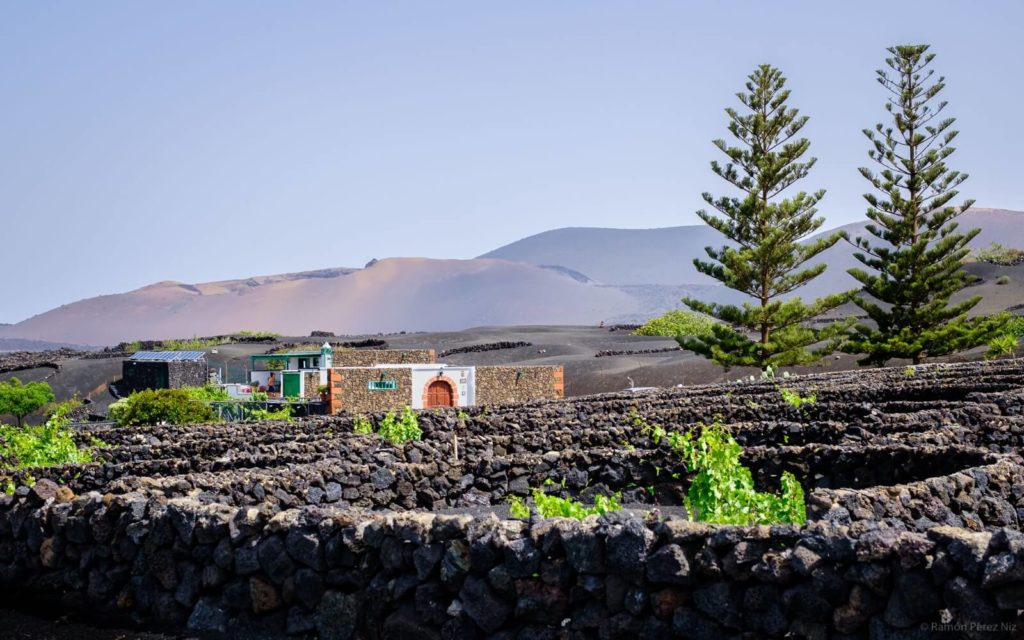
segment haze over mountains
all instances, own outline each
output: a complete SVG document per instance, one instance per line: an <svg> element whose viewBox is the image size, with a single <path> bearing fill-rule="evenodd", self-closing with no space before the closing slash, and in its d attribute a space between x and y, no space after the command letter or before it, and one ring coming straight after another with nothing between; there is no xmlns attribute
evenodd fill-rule
<svg viewBox="0 0 1024 640"><path fill-rule="evenodd" d="M359 269L340 268L199 284L161 282L125 293L95 297L62 306L13 325L0 326L0 338L9 343L14 339L102 345L128 340L222 334L245 329L268 330L300 336L316 329L350 334L407 331L440 331L487 325L594 324L601 322L638 322L679 305L679 298L687 294L720 301L737 301L737 296L696 271L691 260L704 256L704 246L722 244L722 236L704 225L639 230L583 228L558 229L531 236L466 261L391 257ZM961 227L983 229L973 244L980 248L993 242L1024 248L1024 212L977 208L961 218ZM846 269L857 264L851 244L842 241L820 257L830 268L800 293L806 298L853 287ZM841 227L852 236L862 235L865 222Z"/></svg>

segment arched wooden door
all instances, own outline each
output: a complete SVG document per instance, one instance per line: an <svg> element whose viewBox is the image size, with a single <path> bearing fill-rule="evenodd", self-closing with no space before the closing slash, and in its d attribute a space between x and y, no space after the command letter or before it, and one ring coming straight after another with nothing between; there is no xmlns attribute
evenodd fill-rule
<svg viewBox="0 0 1024 640"><path fill-rule="evenodd" d="M429 385L427 389L425 408L440 407L447 407L454 406L454 391L449 383L443 380L434 380Z"/></svg>

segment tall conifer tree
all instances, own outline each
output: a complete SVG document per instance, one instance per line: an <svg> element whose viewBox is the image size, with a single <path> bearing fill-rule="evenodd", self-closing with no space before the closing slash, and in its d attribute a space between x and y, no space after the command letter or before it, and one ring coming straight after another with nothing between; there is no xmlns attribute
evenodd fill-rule
<svg viewBox="0 0 1024 640"><path fill-rule="evenodd" d="M824 263L805 266L807 262L834 244L844 235L837 233L806 243L799 242L820 228L825 219L816 216L816 207L825 191L801 192L783 200L779 194L807 175L817 160L811 158L801 161L811 145L807 139L796 137L809 119L786 104L790 94L781 71L763 64L748 77L747 92L736 94L744 108L743 113L728 107L729 131L740 144L732 147L720 138L713 143L729 158L726 165L711 161L712 171L742 192L742 197L714 197L706 192L702 198L724 218L702 210L696 213L708 224L733 242L720 248L705 248L712 261L693 260L698 270L755 299L740 306L704 302L687 297L682 301L692 309L720 320L709 337L679 337L680 345L726 366L782 367L812 362L836 349L847 324L839 322L813 328L811 321L848 300L850 294L832 294L806 305L799 297L786 297L826 270Z"/></svg>
<svg viewBox="0 0 1024 640"><path fill-rule="evenodd" d="M951 296L976 281L961 265L969 250L968 244L979 232L978 228L959 234L956 219L974 203L969 200L958 206L949 205L968 175L948 168L945 161L955 150L950 145L959 132L952 129L954 118L939 118L948 103L935 100L945 85L944 78L932 79L935 70L927 68L934 58L927 45L904 45L888 48L887 70L877 70L877 80L891 94L885 106L893 121L863 131L871 143L870 158L881 167L877 174L864 167L859 171L881 195L870 193L864 196L869 205L867 232L876 238L858 237L854 244L861 250L854 255L867 269L853 268L848 272L863 285L863 293L853 299L873 323L856 323L843 350L864 355L860 363L882 365L892 358L908 358L918 365L927 357L941 356L981 345L1002 331L1005 320L997 317L968 319L967 314L980 300L976 295L951 304Z"/></svg>

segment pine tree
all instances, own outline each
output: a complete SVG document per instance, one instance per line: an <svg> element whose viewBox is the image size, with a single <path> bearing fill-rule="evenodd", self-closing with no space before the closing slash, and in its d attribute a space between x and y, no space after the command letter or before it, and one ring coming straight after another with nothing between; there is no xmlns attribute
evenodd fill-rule
<svg viewBox="0 0 1024 640"><path fill-rule="evenodd" d="M955 118L939 118L947 103L934 101L945 85L944 78L932 79L934 70L926 68L934 58L927 45L906 45L889 48L886 63L891 71L877 70L877 81L891 93L885 106L893 121L864 131L872 146L868 156L881 167L877 174L864 167L859 171L881 195L864 194L869 206L867 232L878 239L856 238L857 258L868 270L857 268L848 271L864 288L853 300L874 323L857 323L843 350L864 355L860 363L882 365L892 358L908 358L918 365L927 357L941 356L981 345L1002 331L1005 321L997 317L968 319L967 314L981 299L977 295L952 304L951 297L977 280L963 269L962 262L970 251L968 244L980 230L957 233L957 218L974 203L969 200L957 207L950 204L968 175L948 168L945 161L955 150L950 144L959 133L951 128Z"/></svg>
<svg viewBox="0 0 1024 640"><path fill-rule="evenodd" d="M825 220L816 216L816 206L825 192L800 192L785 200L779 194L807 175L817 159L801 160L811 145L806 138L795 138L809 119L786 104L790 94L780 70L764 64L748 77L747 92L737 94L745 112L726 108L730 121L728 129L741 146L729 146L721 138L713 142L729 159L724 166L713 160L712 171L742 192L742 197L714 197L706 192L702 198L724 218L702 210L696 214L733 243L729 245L705 250L712 261L693 260L698 270L755 299L740 306L704 302L690 298L682 300L691 309L718 318L710 337L679 337L679 344L727 367L736 366L776 367L810 363L835 350L849 324L835 323L814 327L809 323L848 300L851 294L832 294L808 304L789 295L826 270L824 263L804 267L807 262L836 243L844 234L836 233L805 243L799 242L819 229Z"/></svg>

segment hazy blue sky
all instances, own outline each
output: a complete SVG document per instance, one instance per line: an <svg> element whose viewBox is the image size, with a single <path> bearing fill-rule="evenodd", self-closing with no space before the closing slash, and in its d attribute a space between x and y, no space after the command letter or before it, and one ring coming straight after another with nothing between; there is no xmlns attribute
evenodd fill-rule
<svg viewBox="0 0 1024 640"><path fill-rule="evenodd" d="M952 165L972 174L963 191L984 206L1024 209L1021 161L1024 90L1024 2L1000 2L767 2L253 2L3 2L0 7L0 210L2 225L0 322L13 322L77 298L132 289L158 280L205 281L335 266L360 266L372 258L390 256L471 257L533 233L564 226L656 227L695 223L702 190L724 191L707 166L716 153L709 140L726 134L724 111L755 65L770 61L788 75L795 105L812 118L806 130L820 164L802 187L829 189L821 210L832 226L862 218L864 183L855 170L867 161L862 129L881 119L884 94L873 78L889 44L925 41L934 45L936 69L948 77L947 100L962 132Z"/></svg>

